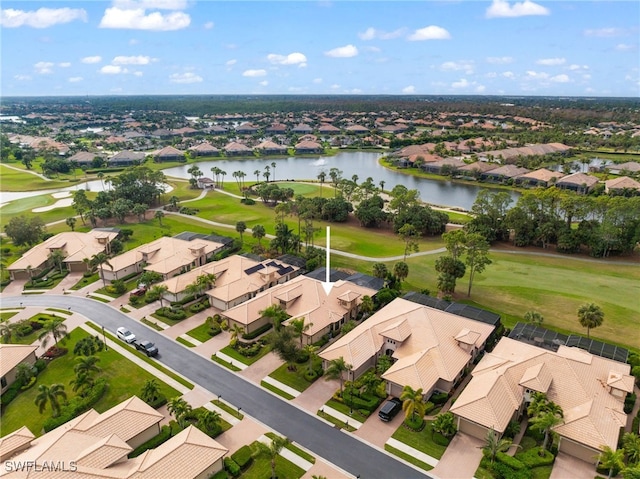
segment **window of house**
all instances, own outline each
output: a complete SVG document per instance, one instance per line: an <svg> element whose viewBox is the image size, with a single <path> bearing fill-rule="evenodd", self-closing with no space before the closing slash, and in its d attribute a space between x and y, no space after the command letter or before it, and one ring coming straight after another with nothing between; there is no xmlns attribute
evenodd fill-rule
<svg viewBox="0 0 640 479"><path fill-rule="evenodd" d="M5 376L2 376L0 379L0 386L3 388L7 386L7 381Z"/></svg>

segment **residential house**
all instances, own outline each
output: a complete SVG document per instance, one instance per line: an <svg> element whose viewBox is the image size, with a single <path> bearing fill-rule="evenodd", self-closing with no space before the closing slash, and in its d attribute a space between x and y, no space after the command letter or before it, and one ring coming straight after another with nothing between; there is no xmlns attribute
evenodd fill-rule
<svg viewBox="0 0 640 479"><path fill-rule="evenodd" d="M205 130L204 131L209 134L218 136L221 135L225 135L230 131L227 127L219 125L214 125L209 128Z"/></svg>
<svg viewBox="0 0 640 479"><path fill-rule="evenodd" d="M127 166L136 165L144 162L146 156L144 152L139 152L127 150L123 150L112 156L107 160L108 165L116 167L123 166Z"/></svg>
<svg viewBox="0 0 640 479"><path fill-rule="evenodd" d="M277 123L273 123L273 124L266 128L265 130L265 134L272 135L282 135L286 134L287 130L287 126L285 124Z"/></svg>
<svg viewBox="0 0 640 479"><path fill-rule="evenodd" d="M619 164L613 164L607 167L610 173L615 175L632 174L640 173L640 162L629 161L631 162L627 162Z"/></svg>
<svg viewBox="0 0 640 479"><path fill-rule="evenodd" d="M48 464L57 465L55 470L44 471L42 475L64 479L87 477L99 479L155 479L161 477L173 477L203 479L210 477L223 468L223 459L228 450L203 432L191 425L154 449L150 449L130 460L127 456L137 447L160 433L160 423L165 417L137 397L133 397L100 414L92 409L57 428L37 438L25 427L3 437L0 443L0 456L3 461L10 459L16 463L41 465ZM26 477L24 471L10 471L4 477Z"/></svg>
<svg viewBox="0 0 640 479"><path fill-rule="evenodd" d="M245 145L237 142L231 142L224 146L223 150L227 156L253 156L253 150Z"/></svg>
<svg viewBox="0 0 640 479"><path fill-rule="evenodd" d="M621 429L627 424L627 415L623 412L625 396L633 391L634 379L629 374L631 365L593 355L581 349L561 345L555 352L509 338L503 337L491 353L487 353L473 371L473 378L449 410L456 416L459 431L484 440L489 430L493 429L498 436L502 436L512 420L517 420L526 409L534 392L541 392L563 409L563 422L552 429L560 438L558 450L587 462L596 463L602 445L616 450Z"/></svg>
<svg viewBox="0 0 640 479"><path fill-rule="evenodd" d="M345 128L346 133L359 134L365 134L369 133L369 129L363 126L359 125L355 124L357 125L351 125Z"/></svg>
<svg viewBox="0 0 640 479"><path fill-rule="evenodd" d="M551 171L541 167L540 169L520 175L515 178L516 184L520 184L524 186L541 187L547 187L556 183L561 178L565 176L563 173L555 171Z"/></svg>
<svg viewBox="0 0 640 479"><path fill-rule="evenodd" d="M236 133L244 135L251 135L257 133L259 129L258 127L250 123L244 123L240 125L238 125L235 129Z"/></svg>
<svg viewBox="0 0 640 479"><path fill-rule="evenodd" d="M4 344L0 344L0 394L4 393L15 381L16 377L16 369L19 364L24 363L32 365L35 363L37 358L35 353L38 348L38 345Z"/></svg>
<svg viewBox="0 0 640 479"><path fill-rule="evenodd" d="M227 310L222 314L228 321L230 326L237 325L243 328L246 333L251 333L269 323L270 319L262 316L262 311L273 305L280 305L293 320L303 318L310 327L303 335L303 343L309 344L319 341L324 335L336 335L345 322L356 318L362 298L366 295L373 297L378 291L344 281L334 282L328 294L323 286L323 282L304 276L299 276L283 284L275 286L260 293L250 300Z"/></svg>
<svg viewBox="0 0 640 479"><path fill-rule="evenodd" d="M448 393L461 378L464 372L484 349L487 339L494 329L492 325L466 318L401 298L397 298L319 354L327 367L329 361L342 357L351 367L350 378L354 379L376 365L378 358L384 355L390 356L395 362L381 377L387 382L387 393L398 397L407 384L416 390L422 388L425 399L437 391Z"/></svg>
<svg viewBox="0 0 640 479"><path fill-rule="evenodd" d="M499 167L499 164L479 161L469 164L463 166L458 169L459 174L460 174L466 178L479 178L482 174L495 169Z"/></svg>
<svg viewBox="0 0 640 479"><path fill-rule="evenodd" d="M309 134L313 133L313 129L310 125L302 123L300 123L291 129L291 133L302 135Z"/></svg>
<svg viewBox="0 0 640 479"><path fill-rule="evenodd" d="M220 150L208 142L204 142L190 148L189 149L194 156L207 156L205 157L214 156L219 156Z"/></svg>
<svg viewBox="0 0 640 479"><path fill-rule="evenodd" d="M573 191L583 194L589 193L600 180L596 177L579 172L565 176L556 182L556 187Z"/></svg>
<svg viewBox="0 0 640 479"><path fill-rule="evenodd" d="M514 165L505 165L500 167L487 171L481 175L481 178L488 181L500 182L504 182L508 180L511 180L518 176L528 173L530 170L522 167L518 167Z"/></svg>
<svg viewBox="0 0 640 479"><path fill-rule="evenodd" d="M205 264L212 258L214 254L222 250L224 245L203 239L197 238L192 241L188 241L171 237L162 237L149 243L140 246L109 259L110 266L105 264L99 267L106 280L110 281L123 278L134 273L138 273L144 271L154 271L161 274L165 280L176 275Z"/></svg>
<svg viewBox="0 0 640 479"><path fill-rule="evenodd" d="M631 195L635 195L640 194L640 182L626 176L622 176L614 179L606 180L605 183L605 193L624 194L628 192Z"/></svg>
<svg viewBox="0 0 640 479"><path fill-rule="evenodd" d="M155 161L159 162L172 161L185 161L185 154L183 151L179 150L172 146L167 146L155 153L154 157Z"/></svg>
<svg viewBox="0 0 640 479"><path fill-rule="evenodd" d="M213 179L206 177L198 177L196 180L196 184L197 188L202 189L210 189L215 188L215 183Z"/></svg>
<svg viewBox="0 0 640 479"><path fill-rule="evenodd" d="M451 157L432 162L426 162L422 165L422 169L427 172L439 174L456 174L459 169L465 165L464 161L458 158Z"/></svg>
<svg viewBox="0 0 640 479"><path fill-rule="evenodd" d="M323 148L321 144L314 141L305 140L301 141L295 145L295 154L317 154L323 152Z"/></svg>
<svg viewBox="0 0 640 479"><path fill-rule="evenodd" d="M266 260L261 262L239 255L234 255L218 261L209 263L180 275L168 279L161 284L167 287L167 291L163 296L170 301L179 301L187 296L186 289L189 284L193 284L200 275L211 274L215 276L215 286L206 292L210 299L210 303L213 307L222 311L226 310L256 296L260 292L278 284L282 284L299 274L299 268L274 260Z"/></svg>
<svg viewBox="0 0 640 479"><path fill-rule="evenodd" d="M341 133L340 129L330 124L322 124L318 129L318 133L321 135L336 135Z"/></svg>
<svg viewBox="0 0 640 479"><path fill-rule="evenodd" d="M12 280L27 279L32 276L36 276L52 265L50 258L51 253L57 250L61 251L64 257L63 264L66 269L73 272L83 272L87 270L87 261L97 254L104 252L110 252L110 244L119 235L118 231L103 229L93 229L87 233L77 232L63 232L51 237L27 251L17 260L7 267Z"/></svg>
<svg viewBox="0 0 640 479"><path fill-rule="evenodd" d="M90 167L93 165L94 159L98 158L104 161L104 154L100 153L81 151L79 151L68 159L69 161L76 164L81 167Z"/></svg>
<svg viewBox="0 0 640 479"><path fill-rule="evenodd" d="M266 140L256 146L255 149L259 154L264 155L287 155L287 147L274 142L275 141Z"/></svg>

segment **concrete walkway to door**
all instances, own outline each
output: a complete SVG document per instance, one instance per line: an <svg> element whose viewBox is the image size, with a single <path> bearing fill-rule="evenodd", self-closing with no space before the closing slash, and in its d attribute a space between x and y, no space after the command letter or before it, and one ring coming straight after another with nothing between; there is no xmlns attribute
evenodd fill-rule
<svg viewBox="0 0 640 479"><path fill-rule="evenodd" d="M463 433L458 432L454 437L436 466L429 473L440 479L469 479L473 478L482 458L482 453L483 441Z"/></svg>

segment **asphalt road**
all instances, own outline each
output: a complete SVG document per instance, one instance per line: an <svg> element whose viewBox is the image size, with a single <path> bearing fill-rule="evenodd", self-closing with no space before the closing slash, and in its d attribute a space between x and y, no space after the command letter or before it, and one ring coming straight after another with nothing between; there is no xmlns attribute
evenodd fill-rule
<svg viewBox="0 0 640 479"><path fill-rule="evenodd" d="M157 359L189 379L240 408L246 413L353 475L363 478L419 478L430 477L369 446L350 435L328 425L313 416L266 392L254 384L176 343L172 340L145 326L112 307L97 301L80 297L48 294L2 297L2 307L34 306L68 308L83 315L115 335L117 327L124 326L131 330L140 339L149 339L157 345L160 352Z"/></svg>

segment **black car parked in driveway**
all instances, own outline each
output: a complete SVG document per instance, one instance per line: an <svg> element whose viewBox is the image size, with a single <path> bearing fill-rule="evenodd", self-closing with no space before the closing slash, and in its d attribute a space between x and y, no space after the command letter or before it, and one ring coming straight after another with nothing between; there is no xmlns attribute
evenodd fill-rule
<svg viewBox="0 0 640 479"><path fill-rule="evenodd" d="M152 356L156 356L159 352L157 347L151 342L147 340L141 341L135 341L134 344L137 350L144 352L147 356L151 357Z"/></svg>
<svg viewBox="0 0 640 479"><path fill-rule="evenodd" d="M379 412L379 418L383 421L387 422L392 420L402 408L402 403L399 399L394 397L384 403Z"/></svg>

